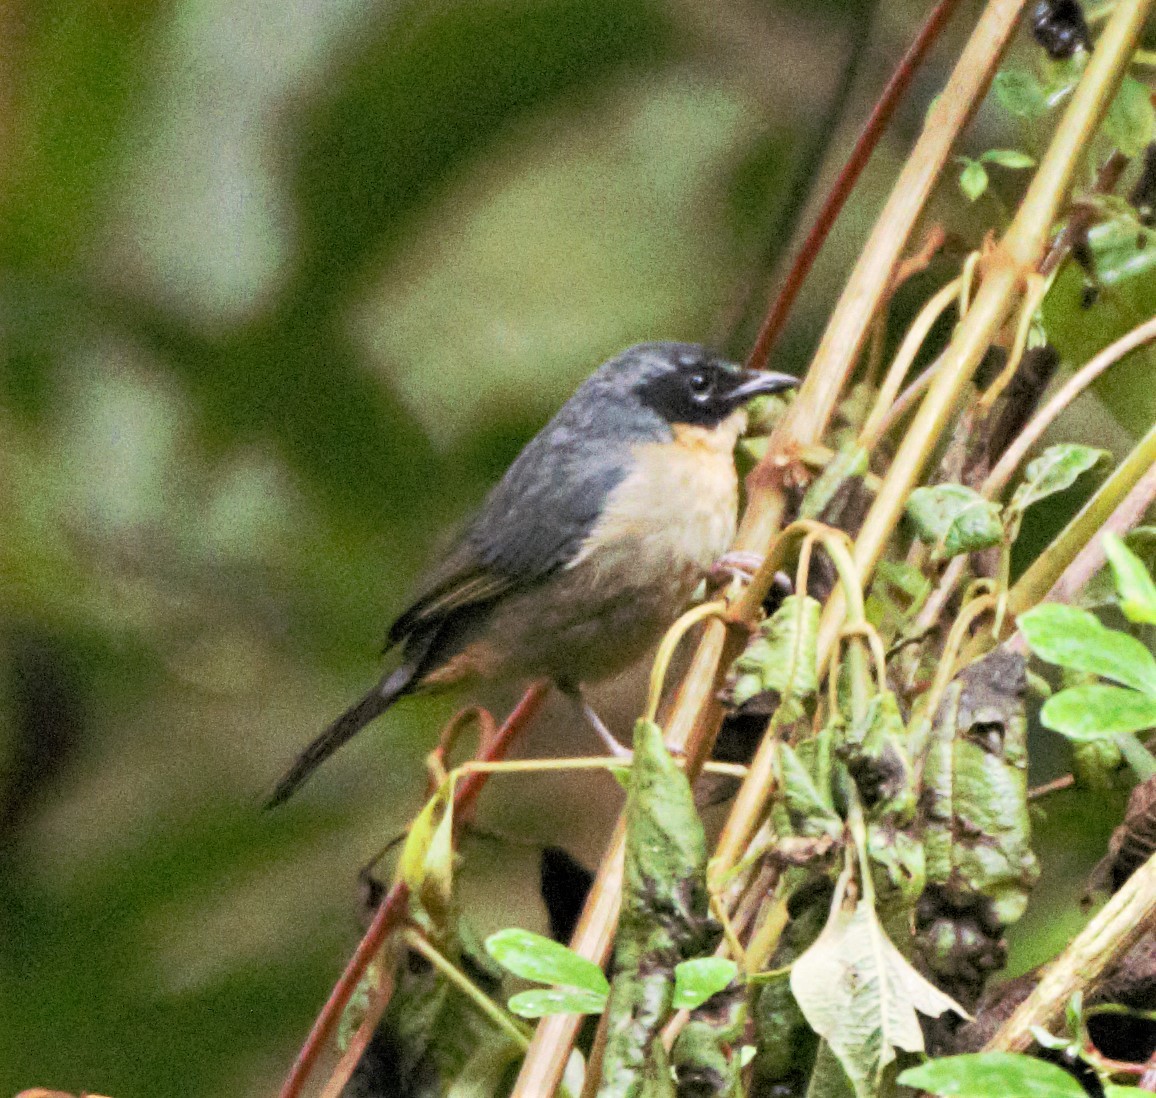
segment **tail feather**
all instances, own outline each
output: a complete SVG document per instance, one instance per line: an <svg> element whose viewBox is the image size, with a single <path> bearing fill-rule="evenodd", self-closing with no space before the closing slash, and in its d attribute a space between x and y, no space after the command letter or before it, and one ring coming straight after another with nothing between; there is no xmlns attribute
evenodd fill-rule
<svg viewBox="0 0 1156 1098"><path fill-rule="evenodd" d="M387 710L407 689L413 677L411 669L399 669L383 681L340 716L309 744L277 784L265 804L266 809L274 808L288 800L317 768L364 727Z"/></svg>

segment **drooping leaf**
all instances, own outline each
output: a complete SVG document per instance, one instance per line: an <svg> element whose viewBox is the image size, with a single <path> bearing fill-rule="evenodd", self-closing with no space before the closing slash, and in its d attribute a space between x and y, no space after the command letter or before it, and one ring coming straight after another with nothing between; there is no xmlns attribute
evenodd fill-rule
<svg viewBox="0 0 1156 1098"><path fill-rule="evenodd" d="M1136 691L1108 685L1086 685L1063 690L1048 700L1041 710L1041 721L1048 727L1074 740L1087 740L1127 733L1134 733L1156 727L1156 698Z"/></svg>
<svg viewBox="0 0 1156 1098"><path fill-rule="evenodd" d="M1087 611L1057 603L1044 603L1020 615L1017 622L1034 654L1052 663L1077 671L1099 675L1156 697L1156 659L1142 643L1127 634L1104 627L1095 616Z"/></svg>
<svg viewBox="0 0 1156 1098"><path fill-rule="evenodd" d="M835 839L843 829L842 820L826 802L815 783L811 773L792 747L781 740L776 746L779 773L778 777L782 787L783 801L790 819L790 824L797 834L809 837L828 835Z"/></svg>
<svg viewBox="0 0 1156 1098"><path fill-rule="evenodd" d="M1009 511L1021 514L1030 506L1049 496L1065 490L1075 483L1080 475L1096 466L1100 461L1111 457L1107 451L1077 444L1062 444L1047 448L1041 455L1029 463L1025 470L1023 482L1017 487L1009 506Z"/></svg>
<svg viewBox="0 0 1156 1098"><path fill-rule="evenodd" d="M664 746L661 731L653 722L640 720L635 724L633 764L627 802L623 901L615 949L614 976L607 1008L607 1034L600 1094L608 1098L641 1098L653 1077L653 1047L661 1027L671 1012L675 966L682 960L712 953L720 932L710 915L706 880L706 840L687 777Z"/></svg>
<svg viewBox="0 0 1156 1098"><path fill-rule="evenodd" d="M554 1014L593 1014L602 1012L606 1003L606 994L580 988L568 987L553 987L527 990L514 995L509 999L508 1006L511 1012L523 1018L537 1018Z"/></svg>
<svg viewBox="0 0 1156 1098"><path fill-rule="evenodd" d="M736 963L728 958L715 957L691 958L675 966L675 985L672 1001L672 1009L695 1009L729 985L736 975L738 970Z"/></svg>
<svg viewBox="0 0 1156 1098"><path fill-rule="evenodd" d="M968 200L973 202L977 200L986 192L989 181L988 174L983 164L976 160L968 158L963 158L964 164L959 177L959 185L962 192Z"/></svg>
<svg viewBox="0 0 1156 1098"><path fill-rule="evenodd" d="M1021 170L1033 167L1036 163L1033 157L1019 150L1011 149L991 149L984 152L979 158L981 162L994 164L1010 170Z"/></svg>
<svg viewBox="0 0 1156 1098"><path fill-rule="evenodd" d="M605 996L609 990L609 984L599 966L552 939L518 928L508 928L490 935L485 941L486 951L505 968L520 977L542 983L585 990Z"/></svg>
<svg viewBox="0 0 1156 1098"><path fill-rule="evenodd" d="M946 1057L932 1060L903 1072L897 1080L901 1085L954 1098L1085 1098L1084 1090L1073 1076L1054 1064L1026 1055L1001 1052L987 1052Z"/></svg>
<svg viewBox="0 0 1156 1098"><path fill-rule="evenodd" d="M1122 611L1131 622L1156 624L1156 584L1142 560L1114 533L1106 533L1103 539L1103 547L1113 573Z"/></svg>
<svg viewBox="0 0 1156 1098"><path fill-rule="evenodd" d="M907 500L907 511L921 540L933 546L933 557L938 560L1000 544L1004 534L999 505L983 498L978 492L961 484L945 483L916 489Z"/></svg>
<svg viewBox="0 0 1156 1098"><path fill-rule="evenodd" d="M776 691L788 707L784 715L789 721L801 713L801 703L814 694L817 688L817 645L821 603L809 596L787 596L773 616L760 625L759 631L736 661L728 678L728 696L733 705L739 706L758 694L768 691Z"/></svg>
<svg viewBox="0 0 1156 1098"><path fill-rule="evenodd" d="M886 936L871 905L860 900L852 908L843 904L844 887L837 890L828 923L814 944L792 966L790 988L811 1027L830 1045L861 1098L874 1094L882 1070L894 1060L897 1048L913 1052L923 1051L924 1043L917 1012L934 1018L952 1009L965 1016L962 1008L918 973Z"/></svg>
<svg viewBox="0 0 1156 1098"><path fill-rule="evenodd" d="M1150 89L1142 82L1131 76L1125 76L1106 114L1103 125L1105 131L1124 155L1130 158L1140 156L1152 140L1156 126L1156 112L1153 108Z"/></svg>

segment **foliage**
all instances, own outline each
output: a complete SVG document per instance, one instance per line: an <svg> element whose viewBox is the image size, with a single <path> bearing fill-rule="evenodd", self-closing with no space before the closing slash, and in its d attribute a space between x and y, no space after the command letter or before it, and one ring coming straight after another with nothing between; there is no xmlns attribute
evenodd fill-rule
<svg viewBox="0 0 1156 1098"><path fill-rule="evenodd" d="M767 56L831 62L838 26L854 39L845 92L871 42L869 6L823 4L782 21L746 11L694 12L652 0L293 5L267 12L183 2L114 12L33 4L12 27L11 152L0 180L4 387L6 668L1 1081L16 1089L44 1079L114 1094L235 1094L290 1052L335 968L354 921L342 887L365 855L359 814L388 836L405 824L437 705L398 714L388 761L349 786L320 786L310 812L255 821L249 806L298 729L317 726L366 668L353 665L438 531L473 501L590 363L634 339L718 334L740 356L771 269L843 109L819 120L810 87L766 99ZM1119 453L1154 420L1149 347L1096 382L1100 419L1073 408L1009 492L988 478L1048 384L1025 367L1043 349L1074 369L1155 312L1151 71L1122 59L1071 167L1072 183L1024 253L1059 266L1016 269L1000 319L975 338L1011 255L999 250L1033 195L1077 86L1107 53L1103 40L1056 55L1018 44L944 174L925 250L879 267L873 326L823 342L815 378L847 397L834 416L808 389L754 456L745 536L792 576L795 591L776 603L767 574L718 594L738 658L723 669L716 622L663 722L638 721L625 822L625 871L612 967L516 927L477 943L462 907L485 855L452 805L463 774L444 775L398 845L393 884L407 895L406 919L359 985L342 1037L361 1048L358 1093L489 1095L511 1090L534 1020L597 1014L602 1095L891 1094L898 1082L945 1094L1075 1094L1071 1075L1025 1056L942 1056L898 1073L933 1043L944 1048L1013 948L1046 850L1103 821L1102 799L1042 823L1028 812L1027 766L1053 749L1029 737L1029 673L1010 631L1066 676L1039 715L1073 744L1076 776L1114 787L1121 757L1146 778L1156 767L1135 734L1156 726L1156 663L1147 648L1156 592L1140 539L1102 538L1125 631L1079 608L1042 601L1121 498ZM693 772L719 725L763 737L712 856ZM793 369L818 329L882 195L868 193L841 225L779 355ZM616 802L592 796L587 763L562 794L546 783L485 810L548 827L595 828ZM487 925L534 919L536 898L503 845ZM902 119L872 169L883 180L910 146ZM976 369L948 393L958 345L971 341ZM922 301L950 278L954 297L921 328ZM831 345L861 359L856 376L829 377ZM1114 468L1085 512L1074 498L1106 464ZM574 1054L567 1079L572 1094L595 1065ZM663 746L673 728L692 731L685 758ZM919 329L914 358L891 357Z"/></svg>

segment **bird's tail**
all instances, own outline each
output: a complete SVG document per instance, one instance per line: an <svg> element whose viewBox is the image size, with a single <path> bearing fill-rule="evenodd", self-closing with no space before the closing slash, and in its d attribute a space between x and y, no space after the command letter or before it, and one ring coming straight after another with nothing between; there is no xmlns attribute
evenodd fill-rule
<svg viewBox="0 0 1156 1098"><path fill-rule="evenodd" d="M414 677L412 667L402 667L385 678L361 699L342 714L308 745L277 784L265 804L266 809L277 807L291 797L317 768L364 727L387 710L396 700L408 691Z"/></svg>

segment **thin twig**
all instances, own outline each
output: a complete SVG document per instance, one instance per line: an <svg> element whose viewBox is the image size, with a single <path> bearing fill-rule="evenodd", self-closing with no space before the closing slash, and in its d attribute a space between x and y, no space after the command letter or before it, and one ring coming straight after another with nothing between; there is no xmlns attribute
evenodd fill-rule
<svg viewBox="0 0 1156 1098"><path fill-rule="evenodd" d="M958 0L939 0L893 73L861 131L844 166L829 192L806 237L796 252L789 272L763 323L747 361L750 368L763 368L815 259L890 119L931 47L938 38L957 5Z"/></svg>
<svg viewBox="0 0 1156 1098"><path fill-rule="evenodd" d="M409 889L405 882L398 878L392 885L314 1023L279 1093L279 1098L298 1098L319 1057L336 1029L343 1012L369 965L391 934L401 927L408 912ZM516 737L534 717L544 703L548 689L546 682L538 682L530 686L483 753L486 761L502 758ZM476 798L487 779L487 774L468 774L456 787L454 802L455 819L459 820Z"/></svg>

